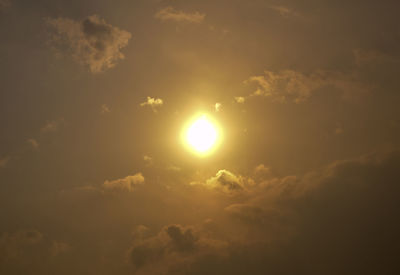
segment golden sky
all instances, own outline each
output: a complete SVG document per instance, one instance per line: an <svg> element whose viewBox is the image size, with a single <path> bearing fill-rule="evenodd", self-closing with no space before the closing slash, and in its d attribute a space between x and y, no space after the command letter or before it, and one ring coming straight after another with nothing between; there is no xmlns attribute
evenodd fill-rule
<svg viewBox="0 0 400 275"><path fill-rule="evenodd" d="M398 274L400 187L398 172L400 168L400 26L398 17L399 1L257 0L78 0L0 0L0 274L40 274L153 275L298 274L311 275Z"/></svg>

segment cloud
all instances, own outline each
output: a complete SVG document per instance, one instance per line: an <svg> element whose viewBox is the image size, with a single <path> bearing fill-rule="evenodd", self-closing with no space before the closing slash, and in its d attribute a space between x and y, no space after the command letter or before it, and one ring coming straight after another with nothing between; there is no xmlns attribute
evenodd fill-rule
<svg viewBox="0 0 400 275"><path fill-rule="evenodd" d="M192 274L190 273L185 273L186 268L205 255L217 255L218 251L224 247L225 243L214 239L207 236L206 232L199 228L187 227L177 224L173 224L165 227L155 236L142 239L133 244L129 251L129 257L138 274Z"/></svg>
<svg viewBox="0 0 400 275"><path fill-rule="evenodd" d="M143 184L145 180L142 174L141 173L137 173L137 174L120 179L110 181L106 180L103 185L103 188L107 190L126 191L132 192L137 185L142 184Z"/></svg>
<svg viewBox="0 0 400 275"><path fill-rule="evenodd" d="M266 174L270 173L270 169L271 171L270 167L267 167L263 164L261 164L259 165L254 168L254 172L260 174Z"/></svg>
<svg viewBox="0 0 400 275"><path fill-rule="evenodd" d="M243 268L251 274L326 274L329 267L329 274L379 274L380 270L386 274L393 274L394 270L398 271L397 260L394 253L399 245L398 236L400 226L396 218L400 209L398 175L398 168L400 164L400 151L394 151L386 153L375 153L353 159L336 162L322 169L308 173L301 177L291 177L275 178L253 186L251 196L229 199L243 201L230 204L223 208L223 214L218 214L219 219L204 226L192 226L170 225L165 227L155 236L138 240L132 245L129 254L132 263L137 269L138 274L243 274ZM239 180L231 175L229 182L236 182Z"/></svg>
<svg viewBox="0 0 400 275"><path fill-rule="evenodd" d="M92 15L81 21L77 21L67 18L49 18L45 20L51 31L51 36L50 43L56 49L58 53L69 55L78 63L82 65L87 66L92 73L98 73L114 67L118 61L124 59L124 55L121 53L121 49L127 46L131 36L129 32L122 30L107 23L97 15Z"/></svg>
<svg viewBox="0 0 400 275"><path fill-rule="evenodd" d="M310 74L303 74L303 73L291 70L284 70L279 72L265 71L265 76L254 76L249 78L245 83L249 84L252 83L256 84L257 88L255 92L253 92L252 96L263 96L271 98L271 101L283 103L288 101L292 101L296 103L300 103L305 101L312 96L315 92L324 87L332 87L341 91L344 98L354 98L363 94L369 91L367 87L357 80L356 75L348 75L325 71L317 71Z"/></svg>
<svg viewBox="0 0 400 275"><path fill-rule="evenodd" d="M30 139L29 140L28 138L27 143L31 145L33 149L37 149L39 148L39 144L37 140L32 138Z"/></svg>
<svg viewBox="0 0 400 275"><path fill-rule="evenodd" d="M223 190L230 191L239 190L243 188L243 186L241 178L226 170L219 170L216 175L217 176L213 177L206 181L206 186L213 188L222 188Z"/></svg>
<svg viewBox="0 0 400 275"><path fill-rule="evenodd" d="M187 12L175 10L173 7L167 7L163 9L156 13L155 18L156 18L162 21L171 21L180 22L197 23L202 23L206 15L202 13L198 12L189 13Z"/></svg>
<svg viewBox="0 0 400 275"><path fill-rule="evenodd" d="M11 158L7 156L5 157L0 158L0 168L4 168L8 163L10 159Z"/></svg>
<svg viewBox="0 0 400 275"><path fill-rule="evenodd" d="M238 96L240 97L234 97L235 101L240 104L243 104L245 101L246 100L245 97Z"/></svg>
<svg viewBox="0 0 400 275"><path fill-rule="evenodd" d="M222 105L221 103L216 103L215 106L215 111L217 112L221 111Z"/></svg>
<svg viewBox="0 0 400 275"><path fill-rule="evenodd" d="M147 97L147 101L140 104L141 107L150 106L154 112L157 112L157 108L161 107L163 104L163 100L159 98L157 98Z"/></svg>

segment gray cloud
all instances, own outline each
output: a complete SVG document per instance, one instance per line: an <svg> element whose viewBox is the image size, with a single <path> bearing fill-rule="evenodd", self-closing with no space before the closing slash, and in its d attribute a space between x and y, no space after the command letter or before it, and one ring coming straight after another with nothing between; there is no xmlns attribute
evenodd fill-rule
<svg viewBox="0 0 400 275"><path fill-rule="evenodd" d="M121 53L121 49L127 46L131 36L129 32L122 30L107 23L97 15L92 15L81 21L77 21L67 18L50 18L45 21L50 28L51 34L50 44L60 53L70 55L78 63L88 67L92 73L97 73L102 72L115 66L118 61L124 59L124 55Z"/></svg>

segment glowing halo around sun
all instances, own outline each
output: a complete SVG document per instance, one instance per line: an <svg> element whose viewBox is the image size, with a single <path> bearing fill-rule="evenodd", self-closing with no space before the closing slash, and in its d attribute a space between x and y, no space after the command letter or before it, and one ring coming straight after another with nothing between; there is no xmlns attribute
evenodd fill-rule
<svg viewBox="0 0 400 275"><path fill-rule="evenodd" d="M204 114L203 114L196 117L192 120L188 124L185 129L183 136L184 142L189 149L193 152L200 156L204 156L208 155L214 151L214 150L220 142L221 137L219 129L216 123L211 120Z"/></svg>

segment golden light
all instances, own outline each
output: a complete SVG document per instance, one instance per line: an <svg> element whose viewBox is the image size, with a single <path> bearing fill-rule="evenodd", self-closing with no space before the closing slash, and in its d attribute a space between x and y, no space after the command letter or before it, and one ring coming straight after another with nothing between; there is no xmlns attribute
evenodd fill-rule
<svg viewBox="0 0 400 275"><path fill-rule="evenodd" d="M205 115L204 114L197 117L192 121L189 124L184 134L184 141L189 148L190 149L199 155L203 156L207 155L213 151L219 142L220 136L218 128L214 122Z"/></svg>

